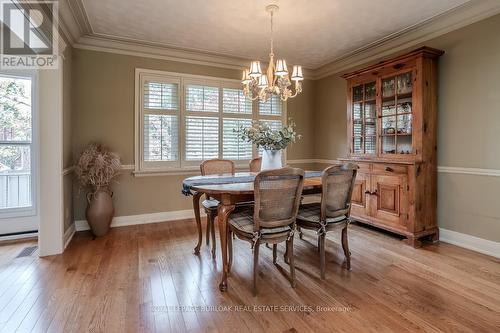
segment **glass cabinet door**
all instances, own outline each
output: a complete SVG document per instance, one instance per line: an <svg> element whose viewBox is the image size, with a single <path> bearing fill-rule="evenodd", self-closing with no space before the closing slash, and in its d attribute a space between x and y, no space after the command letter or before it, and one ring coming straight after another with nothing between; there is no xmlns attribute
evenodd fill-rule
<svg viewBox="0 0 500 333"><path fill-rule="evenodd" d="M382 99L381 122L381 154L410 154L413 152L412 141L412 94L413 90L412 81L412 72L408 72L399 75L382 79Z"/></svg>
<svg viewBox="0 0 500 333"><path fill-rule="evenodd" d="M352 141L352 152L355 154L376 154L376 140L377 136L376 127L376 120L377 116L376 107L376 82L365 83L353 87L352 92L352 122L353 126Z"/></svg>

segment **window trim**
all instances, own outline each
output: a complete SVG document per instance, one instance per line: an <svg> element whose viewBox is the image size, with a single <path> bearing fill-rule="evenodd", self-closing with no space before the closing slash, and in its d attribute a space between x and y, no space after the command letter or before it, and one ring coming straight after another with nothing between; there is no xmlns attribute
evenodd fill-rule
<svg viewBox="0 0 500 333"><path fill-rule="evenodd" d="M282 116L264 115L258 115L258 101L252 101L252 114L228 113L223 112L223 88L236 89L242 89L240 80L164 71L139 68L135 68L134 146L134 168L133 175L138 176L163 176L171 174L188 174L198 170L200 161L185 161L185 122L187 116L204 116L215 117L219 119L219 158L223 158L223 118L236 118L249 119L253 121L260 119L273 120L279 120L285 125L287 121L287 103L282 103ZM178 161L143 162L144 144L144 107L142 90L145 77L157 79L161 81L172 83L164 78L178 80L179 84L178 96L179 100L178 139ZM187 111L185 107L185 89L188 84L215 86L219 88L219 112L207 112ZM248 168L249 160L236 160L237 169ZM253 157L259 156L257 148L253 145L252 153ZM285 149L283 153L284 161L287 154Z"/></svg>
<svg viewBox="0 0 500 333"><path fill-rule="evenodd" d="M138 130L139 132L138 141L139 149L139 156L138 158L140 170L152 170L152 171L165 169L166 164L170 170L170 168L180 168L180 142L178 142L177 153L178 157L178 161L144 161L144 115L148 114L161 115L171 115L179 117L177 122L178 126L177 131L178 139L180 139L181 125L181 111L182 107L181 88L181 80L177 77L165 75L160 76L156 75L146 74L144 75L140 75L139 90L138 94L139 100L140 116L135 120L139 122ZM143 93L144 82L151 79L157 82L168 83L173 83L178 85L178 108L177 112L170 110L155 109L158 111L146 112L144 106L144 97Z"/></svg>

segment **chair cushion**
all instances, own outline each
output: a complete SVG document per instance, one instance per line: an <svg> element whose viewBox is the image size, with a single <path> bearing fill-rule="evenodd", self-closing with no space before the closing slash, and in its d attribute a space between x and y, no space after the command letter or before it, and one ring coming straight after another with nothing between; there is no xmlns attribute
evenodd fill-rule
<svg viewBox="0 0 500 333"><path fill-rule="evenodd" d="M240 212L234 213L229 216L229 221L230 225L242 232L250 234L253 234L254 230L253 229L253 210L247 209ZM287 226L283 227L269 228L261 228L261 234L273 234L278 233L287 232L291 230L291 228Z"/></svg>
<svg viewBox="0 0 500 333"><path fill-rule="evenodd" d="M298 211L297 220L301 220L320 224L318 223L320 222L321 210L321 203L311 203L309 204L305 204L300 206ZM342 215L337 217L327 217L326 220L327 224L340 222L346 220L348 216Z"/></svg>
<svg viewBox="0 0 500 333"><path fill-rule="evenodd" d="M207 199L202 202L202 206L207 209L214 210L214 209L217 210L219 203L219 201L214 199Z"/></svg>

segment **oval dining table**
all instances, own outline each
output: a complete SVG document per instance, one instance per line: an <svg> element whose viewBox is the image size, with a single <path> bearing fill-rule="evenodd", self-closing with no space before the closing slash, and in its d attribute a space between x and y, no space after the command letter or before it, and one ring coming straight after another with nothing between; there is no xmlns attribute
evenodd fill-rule
<svg viewBox="0 0 500 333"><path fill-rule="evenodd" d="M198 232L198 241L194 250L195 254L199 254L202 241L202 231L200 215L200 197L204 194L219 201L217 219L219 228L220 240L220 245L222 256L222 277L218 288L222 291L227 291L228 264L227 231L228 218L235 208L237 203L250 202L254 200L254 185L253 180L258 173L246 172L239 172L241 173L189 177L183 180L183 194L193 196L193 206ZM306 171L302 195L321 193L321 172L317 171Z"/></svg>

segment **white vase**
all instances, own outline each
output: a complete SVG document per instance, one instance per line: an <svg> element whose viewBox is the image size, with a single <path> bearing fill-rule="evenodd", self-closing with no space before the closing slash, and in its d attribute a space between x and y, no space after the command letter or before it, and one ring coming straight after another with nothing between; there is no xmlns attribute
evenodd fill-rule
<svg viewBox="0 0 500 333"><path fill-rule="evenodd" d="M266 170L277 169L282 168L282 150L263 150L261 169L262 170Z"/></svg>

